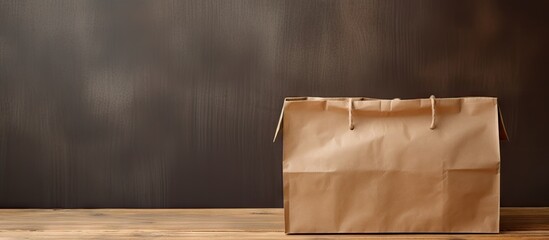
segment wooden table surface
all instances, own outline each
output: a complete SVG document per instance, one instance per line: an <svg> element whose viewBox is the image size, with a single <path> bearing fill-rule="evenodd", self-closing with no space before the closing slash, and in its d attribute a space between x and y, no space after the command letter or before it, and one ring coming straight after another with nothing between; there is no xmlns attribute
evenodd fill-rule
<svg viewBox="0 0 549 240"><path fill-rule="evenodd" d="M0 239L105 239L109 238L124 239L276 239L397 239L549 239L549 208L501 208L501 234L459 234L455 235L439 234L373 234L351 235L285 235L283 231L283 214L282 209L66 209L62 210L42 209L0 209Z"/></svg>

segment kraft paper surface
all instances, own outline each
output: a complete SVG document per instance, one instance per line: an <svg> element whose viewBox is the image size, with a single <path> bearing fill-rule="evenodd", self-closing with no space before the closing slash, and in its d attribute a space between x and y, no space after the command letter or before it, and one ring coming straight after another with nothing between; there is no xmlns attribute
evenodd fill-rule
<svg viewBox="0 0 549 240"><path fill-rule="evenodd" d="M283 136L283 174L285 225L285 233L364 233L387 232L440 232L491 233L499 231L500 184L499 113L496 98L484 97L448 98L400 100L385 100L365 98L303 98L286 98L281 116Z"/></svg>

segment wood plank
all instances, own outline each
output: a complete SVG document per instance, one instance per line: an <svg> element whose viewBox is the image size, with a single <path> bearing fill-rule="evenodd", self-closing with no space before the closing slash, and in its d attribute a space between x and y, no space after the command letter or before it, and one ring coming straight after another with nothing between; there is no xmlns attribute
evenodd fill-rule
<svg viewBox="0 0 549 240"><path fill-rule="evenodd" d="M266 240L285 239L305 240L310 239L343 239L347 240L364 239L385 239L389 240L400 239L423 239L434 240L461 239L465 240L470 239L490 240L499 239L505 240L518 239L549 239L547 234L513 234L491 235L469 235L465 234L461 235L433 234L434 235L416 234L411 235L397 234L387 234L383 235L379 234L335 235L286 235L280 232L193 232L171 231L131 231L123 230L114 232L104 231L90 231L85 230L81 231L57 231L35 232L13 232L8 234L0 233L0 239L85 239L181 239L241 239L245 240L250 239Z"/></svg>
<svg viewBox="0 0 549 240"><path fill-rule="evenodd" d="M69 209L60 210L42 209L0 209L0 239L95 239L99 238L134 239L266 239L400 239L446 239L450 238L465 239L549 239L549 208L501 208L501 234L495 234L373 234L351 235L284 235L283 230L283 214L282 209Z"/></svg>

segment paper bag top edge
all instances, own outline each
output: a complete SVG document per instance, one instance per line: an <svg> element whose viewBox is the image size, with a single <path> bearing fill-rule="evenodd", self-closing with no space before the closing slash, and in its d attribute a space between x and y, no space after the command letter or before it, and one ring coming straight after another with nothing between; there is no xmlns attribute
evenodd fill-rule
<svg viewBox="0 0 549 240"><path fill-rule="evenodd" d="M286 102L297 101L346 101L350 100L357 101L407 101L428 100L428 98L424 99L397 99L399 98L391 99L383 99L363 97L286 97L282 108L277 126L274 135L273 142L275 142L283 121L284 109ZM501 111L498 106L498 117L499 139L502 141L509 141L508 133L505 127ZM487 99L498 99L494 97L456 97L454 98L437 98L437 100L464 100Z"/></svg>
<svg viewBox="0 0 549 240"><path fill-rule="evenodd" d="M299 97L285 97L284 99L285 103L287 101L348 101L350 98L354 101L396 101L394 100L403 101L410 101L425 100L429 100L429 98L420 98L402 99L398 98L390 99L375 98L365 97L312 97L303 96ZM483 99L497 99L496 97L476 96L470 96L466 97L461 97L439 98L435 98L438 100L455 100L462 99L466 100Z"/></svg>

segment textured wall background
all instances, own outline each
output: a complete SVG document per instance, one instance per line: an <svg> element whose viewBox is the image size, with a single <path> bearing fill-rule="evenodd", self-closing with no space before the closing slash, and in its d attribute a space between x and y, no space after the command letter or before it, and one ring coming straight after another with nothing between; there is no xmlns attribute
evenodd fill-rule
<svg viewBox="0 0 549 240"><path fill-rule="evenodd" d="M502 144L502 206L549 206L549 167L547 94L549 43L549 1L325 1L274 1L240 0L142 1L2 0L0 4L0 207L282 207L281 174L281 143L272 144L271 140L284 96L363 96L387 98L441 97L479 95L498 96L512 142Z"/></svg>

